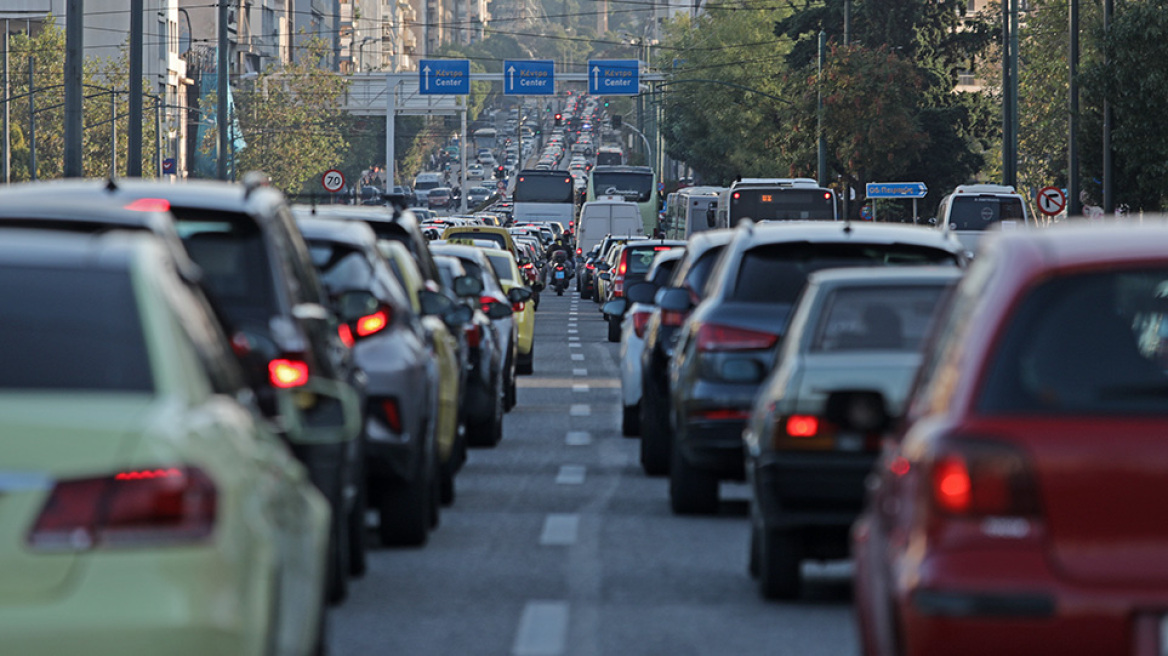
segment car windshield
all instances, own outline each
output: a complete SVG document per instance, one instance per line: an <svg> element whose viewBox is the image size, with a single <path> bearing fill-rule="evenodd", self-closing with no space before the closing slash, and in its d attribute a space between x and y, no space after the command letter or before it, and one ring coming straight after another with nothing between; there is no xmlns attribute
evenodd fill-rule
<svg viewBox="0 0 1168 656"><path fill-rule="evenodd" d="M906 352L919 352L941 298L949 285L922 285L908 286L870 286L836 289L826 298L810 346L811 352L833 352L859 350L876 350Z"/></svg>
<svg viewBox="0 0 1168 656"><path fill-rule="evenodd" d="M154 386L147 349L129 272L29 267L0 266L0 363L0 390L73 390L151 392Z"/></svg>
<svg viewBox="0 0 1168 656"><path fill-rule="evenodd" d="M980 396L979 407L989 414L1148 415L1168 415L1168 269L1141 270L1060 276L1039 286L1025 298L1011 320L1000 347L993 359Z"/></svg>
<svg viewBox="0 0 1168 656"><path fill-rule="evenodd" d="M841 267L958 264L953 254L943 249L899 243L883 244L792 242L759 246L744 252L728 300L767 303L793 303L803 288L809 275L816 270Z"/></svg>
<svg viewBox="0 0 1168 656"><path fill-rule="evenodd" d="M956 196L952 199L949 222L952 229L968 231L982 231L997 223L1006 222L1024 222L1024 212L1021 199L1017 197L984 195L982 196Z"/></svg>
<svg viewBox="0 0 1168 656"><path fill-rule="evenodd" d="M592 175L593 187L596 196L607 196L611 195L620 196L631 202L645 202L649 200L653 191L653 177L652 173L626 172L612 172L594 171Z"/></svg>

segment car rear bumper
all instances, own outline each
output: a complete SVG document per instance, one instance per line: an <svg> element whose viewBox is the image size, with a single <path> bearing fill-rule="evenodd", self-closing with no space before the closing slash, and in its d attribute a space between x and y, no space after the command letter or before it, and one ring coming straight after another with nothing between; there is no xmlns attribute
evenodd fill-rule
<svg viewBox="0 0 1168 656"><path fill-rule="evenodd" d="M685 461L691 466L714 474L723 479L743 480L744 476L744 444L742 438L742 432L746 422L741 419L687 421L683 429L677 431L677 447Z"/></svg>
<svg viewBox="0 0 1168 656"><path fill-rule="evenodd" d="M754 496L758 503L761 516L768 527L781 528L796 528L816 526L849 526L861 512L865 496L865 480L874 467L876 454L831 452L821 453L766 452L750 464Z"/></svg>

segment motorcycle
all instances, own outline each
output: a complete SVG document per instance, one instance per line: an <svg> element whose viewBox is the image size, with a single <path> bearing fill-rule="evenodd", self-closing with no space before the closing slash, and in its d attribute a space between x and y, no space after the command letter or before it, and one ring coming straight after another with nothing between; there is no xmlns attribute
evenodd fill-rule
<svg viewBox="0 0 1168 656"><path fill-rule="evenodd" d="M566 266L563 264L556 264L556 265L552 273L552 281L551 283L556 292L557 296L562 296L564 291L568 285L568 274Z"/></svg>

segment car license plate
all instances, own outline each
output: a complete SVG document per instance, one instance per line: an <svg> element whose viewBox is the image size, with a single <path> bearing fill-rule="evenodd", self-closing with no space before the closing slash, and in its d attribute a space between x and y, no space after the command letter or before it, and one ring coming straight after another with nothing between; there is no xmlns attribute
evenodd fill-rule
<svg viewBox="0 0 1168 656"><path fill-rule="evenodd" d="M564 278L564 274L565 275L563 271L558 271L554 274L556 279L560 279Z"/></svg>
<svg viewBox="0 0 1168 656"><path fill-rule="evenodd" d="M841 433L836 435L836 446L837 450L842 451L857 452L862 450L864 445L864 439L862 435L855 433Z"/></svg>

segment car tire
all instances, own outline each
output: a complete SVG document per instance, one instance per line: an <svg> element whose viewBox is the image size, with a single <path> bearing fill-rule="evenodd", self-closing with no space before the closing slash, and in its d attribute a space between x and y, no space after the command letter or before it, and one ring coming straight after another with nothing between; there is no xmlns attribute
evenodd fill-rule
<svg viewBox="0 0 1168 656"><path fill-rule="evenodd" d="M621 425L622 431L622 435L626 437L635 437L639 435L640 431L640 403L632 406L626 406L622 405L622 421Z"/></svg>
<svg viewBox="0 0 1168 656"><path fill-rule="evenodd" d="M367 548L366 525L367 493L362 466L361 471L361 477L358 482L358 493L348 522L349 570L349 575L355 577L363 577L367 570Z"/></svg>
<svg viewBox="0 0 1168 656"><path fill-rule="evenodd" d="M668 475L670 470L671 437L668 427L663 424L656 409L656 403L651 395L645 395L642 400L640 422L641 431L640 460L643 469L648 476L661 476Z"/></svg>
<svg viewBox="0 0 1168 656"><path fill-rule="evenodd" d="M534 346L532 352L525 356L521 353L517 361L516 373L520 375L530 375L534 373L534 369L533 365L534 359Z"/></svg>
<svg viewBox="0 0 1168 656"><path fill-rule="evenodd" d="M621 324L620 317L612 317L607 319L607 338L609 342L620 342L621 336Z"/></svg>
<svg viewBox="0 0 1168 656"><path fill-rule="evenodd" d="M387 546L421 546L427 541L434 485L434 471L421 465L415 479L408 484L387 484L381 491L379 502L379 511L380 519L378 531L382 543Z"/></svg>
<svg viewBox="0 0 1168 656"><path fill-rule="evenodd" d="M440 522L441 506L453 504L455 498L454 473L454 466L447 467L438 465L437 470L432 478L432 484L428 516L428 528L432 530L438 526Z"/></svg>
<svg viewBox="0 0 1168 656"><path fill-rule="evenodd" d="M670 496L671 508L676 515L706 515L717 514L719 507L719 478L712 473L695 467L686 461L675 441L670 471Z"/></svg>
<svg viewBox="0 0 1168 656"><path fill-rule="evenodd" d="M329 547L329 565L327 577L327 591L326 600L329 605L338 605L347 598L348 592L349 566L349 547L348 543L349 531L347 518L341 512L333 515Z"/></svg>
<svg viewBox="0 0 1168 656"><path fill-rule="evenodd" d="M514 372L507 376L504 404L505 410L509 412L517 403L517 386ZM509 366L508 371L511 372L512 370Z"/></svg>
<svg viewBox="0 0 1168 656"><path fill-rule="evenodd" d="M799 598L801 586L801 541L798 534L793 532L751 528L753 533L757 529L758 537L757 567L760 593L763 598L769 600L787 600Z"/></svg>
<svg viewBox="0 0 1168 656"><path fill-rule="evenodd" d="M590 296L586 288L582 286L578 286L580 299L586 299Z"/></svg>

